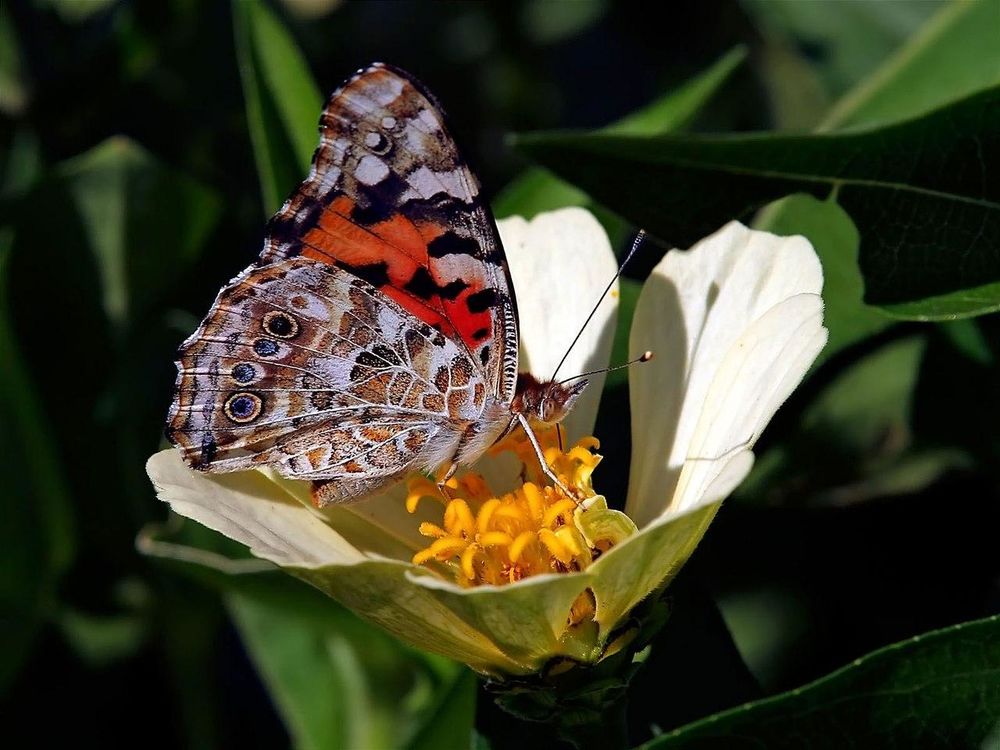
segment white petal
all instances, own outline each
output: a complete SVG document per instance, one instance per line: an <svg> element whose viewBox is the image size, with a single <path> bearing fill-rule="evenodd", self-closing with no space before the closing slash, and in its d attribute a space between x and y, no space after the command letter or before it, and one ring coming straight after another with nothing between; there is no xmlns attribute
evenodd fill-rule
<svg viewBox="0 0 1000 750"><path fill-rule="evenodd" d="M670 508L675 512L692 507L720 469L714 464L740 450L750 449L769 419L801 379L826 339L822 323L822 270L811 244L803 237L782 237L749 229L734 221L686 252L670 251L653 271L639 298L629 342L633 355L650 348L656 353L653 362L630 370L633 444L632 471L627 511L640 526ZM673 497L686 459L692 459L682 496Z"/></svg>
<svg viewBox="0 0 1000 750"><path fill-rule="evenodd" d="M226 474L205 474L194 471L185 465L177 450L169 449L155 454L148 460L146 469L160 499L168 502L173 510L247 546L254 555L278 564L311 567L333 564L349 564L365 559L363 555L321 519L289 494L283 492L263 474L255 471Z"/></svg>
<svg viewBox="0 0 1000 750"><path fill-rule="evenodd" d="M602 293L616 273L617 262L603 227L587 210L574 207L540 214L528 223L522 217L511 217L498 223L514 284L520 320L520 370L530 372L540 379L549 379ZM618 288L616 283L588 324L558 373L561 378L608 366L617 318ZM605 375L590 378L590 384L565 422L570 442L592 432Z"/></svg>
<svg viewBox="0 0 1000 750"><path fill-rule="evenodd" d="M386 490L353 503L334 504L318 510L311 503L311 482L287 479L272 470L262 470L275 483L316 514L322 517L352 546L363 553L393 558L409 562L415 552L427 546L427 539L419 534L418 528L422 521L440 522L440 506L432 502L422 502L413 515L406 510L407 481L397 482Z"/></svg>

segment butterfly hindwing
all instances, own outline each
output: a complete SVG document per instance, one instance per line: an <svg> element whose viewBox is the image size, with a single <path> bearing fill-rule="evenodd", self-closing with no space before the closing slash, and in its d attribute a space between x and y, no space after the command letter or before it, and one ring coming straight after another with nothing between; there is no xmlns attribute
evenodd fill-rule
<svg viewBox="0 0 1000 750"><path fill-rule="evenodd" d="M487 386L465 349L391 300L370 284L332 265L295 257L260 267L253 265L221 291L206 320L181 348L176 392L166 431L191 465L204 470L231 471L271 465L284 475L302 479L343 479L342 485L325 499L349 500L358 491L417 469L432 469L449 459L463 428L482 412Z"/></svg>
<svg viewBox="0 0 1000 750"><path fill-rule="evenodd" d="M478 185L448 132L441 110L428 93L405 73L377 63L356 75L331 97L320 119L320 140L310 174L269 223L261 263L299 255L335 265L369 282L421 321L435 327L467 351L481 373L490 392L506 403L514 396L517 365L516 305L504 256L491 213L480 196Z"/></svg>

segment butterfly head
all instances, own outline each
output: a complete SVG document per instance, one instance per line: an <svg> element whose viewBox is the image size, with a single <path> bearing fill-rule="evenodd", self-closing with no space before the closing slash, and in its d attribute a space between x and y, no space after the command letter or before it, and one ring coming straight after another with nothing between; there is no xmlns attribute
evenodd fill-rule
<svg viewBox="0 0 1000 750"><path fill-rule="evenodd" d="M584 378L568 384L554 381L540 382L533 375L522 373L518 375L517 390L513 406L513 411L522 413L534 422L542 424L554 424L560 422L569 412L586 387L588 381Z"/></svg>

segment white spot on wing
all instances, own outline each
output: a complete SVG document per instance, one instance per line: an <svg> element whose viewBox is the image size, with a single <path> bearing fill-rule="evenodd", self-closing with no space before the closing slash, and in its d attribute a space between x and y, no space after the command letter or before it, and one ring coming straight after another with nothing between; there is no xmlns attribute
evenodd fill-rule
<svg viewBox="0 0 1000 750"><path fill-rule="evenodd" d="M356 178L362 183L369 186L373 186L377 184L387 177L389 173L389 168L382 160L377 157L370 155L366 155L360 160L355 172Z"/></svg>
<svg viewBox="0 0 1000 750"><path fill-rule="evenodd" d="M416 119L423 125L423 129L432 132L437 131L440 127L440 121L434 113L426 109L422 109L418 114Z"/></svg>
<svg viewBox="0 0 1000 750"><path fill-rule="evenodd" d="M425 165L421 166L409 174L406 179L417 197L428 198L443 191L452 197L465 201L469 200L474 197L474 193L470 195L469 186L466 182L461 169L442 172L435 172Z"/></svg>
<svg viewBox="0 0 1000 750"><path fill-rule="evenodd" d="M387 129L391 130L396 127L397 122L395 117L387 116L382 119L382 126Z"/></svg>
<svg viewBox="0 0 1000 750"><path fill-rule="evenodd" d="M326 171L321 180L320 184L324 190L330 190L335 187L341 175L341 170L336 167L331 167Z"/></svg>
<svg viewBox="0 0 1000 750"><path fill-rule="evenodd" d="M387 106L393 103L401 94L403 90L403 81L395 76L379 76L376 82L372 82L368 88L367 92L375 102L382 106Z"/></svg>
<svg viewBox="0 0 1000 750"><path fill-rule="evenodd" d="M370 148L378 148L382 143L382 136L378 133L373 131L366 134L365 139L366 145Z"/></svg>

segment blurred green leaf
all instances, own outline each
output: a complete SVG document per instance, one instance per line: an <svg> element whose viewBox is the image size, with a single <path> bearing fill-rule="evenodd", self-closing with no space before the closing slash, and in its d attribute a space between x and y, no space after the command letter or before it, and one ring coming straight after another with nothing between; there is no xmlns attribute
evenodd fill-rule
<svg viewBox="0 0 1000 750"><path fill-rule="evenodd" d="M943 0L895 0L891 2L823 3L804 3L797 0L743 0L742 5L753 15L766 39L779 38L798 48L822 81L824 89L834 96L839 96L865 77L881 63L886 55L914 34L928 18L945 4Z"/></svg>
<svg viewBox="0 0 1000 750"><path fill-rule="evenodd" d="M551 3L539 2L527 3L521 6L522 26L526 34L537 44L545 45L557 43L577 35L598 21L608 10L608 0L577 0L571 3Z"/></svg>
<svg viewBox="0 0 1000 750"><path fill-rule="evenodd" d="M42 170L40 147L36 134L26 128L17 128L12 134L10 144L5 153L0 154L0 199L9 199L18 197L28 191L39 179Z"/></svg>
<svg viewBox="0 0 1000 750"><path fill-rule="evenodd" d="M265 215L272 216L309 168L312 155L318 143L317 124L323 100L306 61L289 32L270 8L259 0L232 0L232 11L236 48L246 107L247 121L261 183Z"/></svg>
<svg viewBox="0 0 1000 750"><path fill-rule="evenodd" d="M426 717L435 716L452 727L464 721L462 710L452 717L434 702L443 691L439 679L440 659L432 667L424 657L408 649L315 590L281 575L234 577L226 595L227 605L263 680L267 684L297 748L323 750L334 747L399 747L420 731ZM449 663L445 668L449 684L461 668Z"/></svg>
<svg viewBox="0 0 1000 750"><path fill-rule="evenodd" d="M69 567L75 552L74 520L67 486L51 432L30 376L21 358L11 323L8 297L11 231L0 229L0 394L0 446L5 484L0 500L3 521L0 525L0 691L4 690L30 653L30 645L37 627L53 608L57 577Z"/></svg>
<svg viewBox="0 0 1000 750"><path fill-rule="evenodd" d="M458 672L449 688L440 690L437 705L427 718L419 732L407 746L407 750L439 750L443 748L466 748L472 746L477 692L477 679L472 671L463 669Z"/></svg>
<svg viewBox="0 0 1000 750"><path fill-rule="evenodd" d="M53 8L65 23L80 23L85 21L95 14L110 8L115 4L115 0L36 0L38 5L47 5Z"/></svg>
<svg viewBox="0 0 1000 750"><path fill-rule="evenodd" d="M996 740L1000 709L1000 617L993 617L929 633L876 651L811 684L783 694L713 715L664 735L643 746L649 750L674 750L678 748L744 748L943 747L987 747Z"/></svg>
<svg viewBox="0 0 1000 750"><path fill-rule="evenodd" d="M709 68L686 82L670 93L605 128L605 132L632 135L654 135L679 131L686 127L746 59L747 49L738 45L724 55Z"/></svg>
<svg viewBox="0 0 1000 750"><path fill-rule="evenodd" d="M970 316L1000 309L1000 295L981 298L982 286L1000 279L1000 182L985 171L1000 158L1000 87L995 87L916 119L872 131L819 136L754 135L725 137L637 136L594 134L534 134L519 137L521 149L590 192L594 198L631 221L679 245L689 245L732 217L746 217L761 205L792 192L834 197L861 230L860 264L866 285L866 301L885 307L906 305L904 314L941 317ZM948 293L948 304L921 310L920 299Z"/></svg>
<svg viewBox="0 0 1000 750"><path fill-rule="evenodd" d="M17 36L8 6L0 3L0 111L12 116L21 113L28 104L29 92L25 79Z"/></svg>
<svg viewBox="0 0 1000 750"><path fill-rule="evenodd" d="M1000 83L1000 55L997 51L997 29L1000 24L1000 6L992 0L972 0L949 3L896 54L874 74L867 77L838 103L825 119L822 129L869 126L911 118ZM864 5L892 5L886 3Z"/></svg>
<svg viewBox="0 0 1000 750"><path fill-rule="evenodd" d="M914 336L888 344L860 361L857 365L845 371L824 390L802 416L801 431L817 436L836 435L839 446L855 460L877 453L878 448L887 444L892 449L902 448L909 440L910 409L917 378L917 370L925 349L925 339L921 336Z"/></svg>
<svg viewBox="0 0 1000 750"><path fill-rule="evenodd" d="M125 138L115 136L87 152L60 165L56 171L56 179L64 185L80 218L87 244L99 270L104 310L110 320L120 328L142 320L143 315L196 259L221 213L221 202L216 194L193 180L165 166L140 146Z"/></svg>
<svg viewBox="0 0 1000 750"><path fill-rule="evenodd" d="M994 361L994 356L984 335L973 318L942 322L938 327L941 332L955 347L971 360L985 366L991 366Z"/></svg>
<svg viewBox="0 0 1000 750"><path fill-rule="evenodd" d="M746 48L736 47L721 58L710 68L652 103L604 129L604 132L640 135L651 135L679 130L688 124L746 57ZM595 210L585 193L544 169L531 168L506 186L493 202L494 213L500 218L511 215L520 215L529 220L538 213L568 206L584 206ZM610 235L612 231L604 217L599 216ZM610 217L611 221L621 225L621 219Z"/></svg>
<svg viewBox="0 0 1000 750"><path fill-rule="evenodd" d="M133 614L122 614L101 616L68 609L60 615L59 626L64 636L70 643L75 654L89 664L100 667L121 659L134 656L142 645L147 635L147 622Z"/></svg>
<svg viewBox="0 0 1000 750"><path fill-rule="evenodd" d="M62 605L52 618L63 636L72 648L75 655L92 667L101 668L114 662L134 657L146 643L151 630L150 606L152 602L152 592L143 580L133 577L120 580L114 587L112 595L118 611L113 614L97 614L80 610L70 605Z"/></svg>
<svg viewBox="0 0 1000 750"><path fill-rule="evenodd" d="M750 476L740 488L736 497L779 504L783 503L844 505L886 495L916 492L937 479L945 470L966 466L970 461L963 452L951 449L923 449L912 446L911 413L919 366L927 343L921 335L888 343L840 373L808 406L791 437L763 453Z"/></svg>

